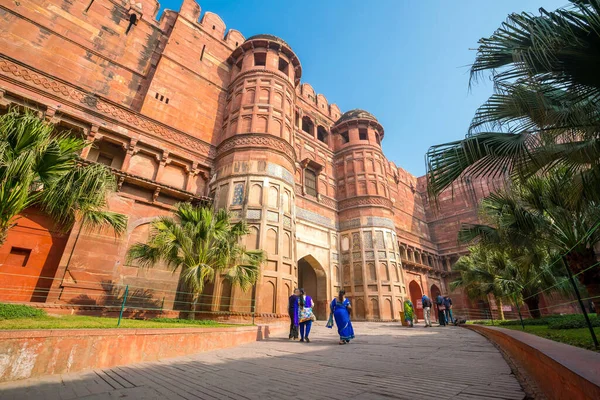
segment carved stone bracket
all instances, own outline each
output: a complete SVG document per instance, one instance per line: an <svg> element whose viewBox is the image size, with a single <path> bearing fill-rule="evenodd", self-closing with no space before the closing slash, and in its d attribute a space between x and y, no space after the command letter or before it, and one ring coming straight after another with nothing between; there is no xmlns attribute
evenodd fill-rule
<svg viewBox="0 0 600 400"><path fill-rule="evenodd" d="M6 92L4 89L0 88L0 106L4 108L9 106L10 105L10 101L5 97L6 93Z"/></svg>
<svg viewBox="0 0 600 400"><path fill-rule="evenodd" d="M117 183L117 191L121 191L122 186L125 180L125 178L124 176L120 176Z"/></svg>
<svg viewBox="0 0 600 400"><path fill-rule="evenodd" d="M45 116L44 116L46 121L54 124L58 122L59 122L59 120L56 116L56 113L57 109L53 107L47 107L45 114Z"/></svg>
<svg viewBox="0 0 600 400"><path fill-rule="evenodd" d="M154 192L152 197L152 201L153 203L156 202L160 193L161 189L160 187L156 187L155 191Z"/></svg>

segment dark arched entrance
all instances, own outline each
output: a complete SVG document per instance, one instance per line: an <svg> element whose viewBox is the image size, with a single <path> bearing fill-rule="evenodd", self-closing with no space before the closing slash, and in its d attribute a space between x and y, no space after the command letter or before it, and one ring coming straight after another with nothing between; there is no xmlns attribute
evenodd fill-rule
<svg viewBox="0 0 600 400"><path fill-rule="evenodd" d="M431 296L431 300L434 305L434 307L432 307L432 318L437 321L438 319L437 308L435 305L435 303L437 296L441 294L441 291L437 285L433 284L431 287L430 292Z"/></svg>
<svg viewBox="0 0 600 400"><path fill-rule="evenodd" d="M315 304L315 305L313 310L318 320L323 320L327 319L327 305L328 301L327 296L327 281L325 272L320 263L311 255L307 255L298 261L298 284L299 288L304 288L307 295L311 296Z"/></svg>
<svg viewBox="0 0 600 400"><path fill-rule="evenodd" d="M422 292L420 287L418 283L414 280L409 283L409 289L411 301L416 311L417 317L419 319L423 319L423 309L418 307L418 304L420 304L422 299Z"/></svg>

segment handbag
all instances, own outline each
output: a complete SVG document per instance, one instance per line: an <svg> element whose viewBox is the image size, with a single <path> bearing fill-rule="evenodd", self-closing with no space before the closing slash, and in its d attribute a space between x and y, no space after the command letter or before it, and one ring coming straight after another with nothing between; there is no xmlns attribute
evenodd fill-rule
<svg viewBox="0 0 600 400"><path fill-rule="evenodd" d="M331 313L330 312L329 318L326 325L327 328L332 329L334 324L333 318L333 314Z"/></svg>
<svg viewBox="0 0 600 400"><path fill-rule="evenodd" d="M314 315L312 311L312 308L308 307L307 307L300 309L299 317L299 321L301 322L314 321L315 319Z"/></svg>

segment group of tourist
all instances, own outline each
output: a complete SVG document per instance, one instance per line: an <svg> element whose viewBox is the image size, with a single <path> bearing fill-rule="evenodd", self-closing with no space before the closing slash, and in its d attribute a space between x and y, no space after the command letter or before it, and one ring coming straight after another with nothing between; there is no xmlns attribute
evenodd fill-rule
<svg viewBox="0 0 600 400"><path fill-rule="evenodd" d="M293 294L289 298L288 311L290 319L290 325L289 340L297 340L300 335L300 342L305 342L310 343L309 337L312 325L312 322L316 320L313 310L314 305L311 297L306 294L304 289L295 289ZM351 303L345 296L345 291L341 290L336 298L334 298L330 304L330 316L326 326L332 329L334 320L337 327L340 339L339 342L340 345L348 344L354 337L354 333L350 317L351 313Z"/></svg>
<svg viewBox="0 0 600 400"><path fill-rule="evenodd" d="M300 333L300 342L310 342L309 336L311 331L312 323L316 319L312 310L313 308L313 299L305 293L304 289L295 289L293 294L289 298L288 312L290 317L290 328L289 339L297 340Z"/></svg>
<svg viewBox="0 0 600 400"><path fill-rule="evenodd" d="M454 322L454 319L452 311L452 299L448 296L442 296L438 294L435 300L435 305L438 311L438 321L441 326L446 326ZM423 295L421 299L425 323L425 327L432 327L431 316L431 311L434 305L431 299L427 295ZM408 298L404 303L404 316L405 320L410 327L413 327L417 320L413 304Z"/></svg>
<svg viewBox="0 0 600 400"><path fill-rule="evenodd" d="M289 339L309 343L312 324L316 319L313 310L314 304L312 298L306 294L304 289L295 289L293 293L289 298L288 310L290 321ZM345 297L345 291L341 290L336 298L330 302L330 315L326 327L332 329L335 321L338 331L340 345L348 344L355 337L351 320L351 301ZM439 293L434 302L438 312L438 321L441 326L446 326L455 322L452 311L452 299L448 296L441 296ZM423 295L421 300L424 313L425 327L432 327L431 316L431 311L434 306L433 302L427 295ZM413 327L417 320L413 303L408 298L404 302L404 317L409 326Z"/></svg>

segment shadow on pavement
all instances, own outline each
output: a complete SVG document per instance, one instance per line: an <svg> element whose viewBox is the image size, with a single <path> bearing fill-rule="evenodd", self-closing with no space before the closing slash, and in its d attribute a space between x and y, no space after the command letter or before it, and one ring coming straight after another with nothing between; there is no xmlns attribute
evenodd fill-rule
<svg viewBox="0 0 600 400"><path fill-rule="evenodd" d="M486 339L469 330L453 327L442 329L408 328L398 329L400 324L355 323L357 338L349 345L339 346L336 330L317 325L311 333L311 343L301 343L278 337L242 346L156 362L117 367L69 375L55 376L0 385L0 398L4 400L53 399L69 400L76 399L98 400L103 399L281 399L298 396L304 399L448 399L453 398L476 399L524 399L524 393L501 355ZM435 379L437 372L443 371L444 380Z"/></svg>

